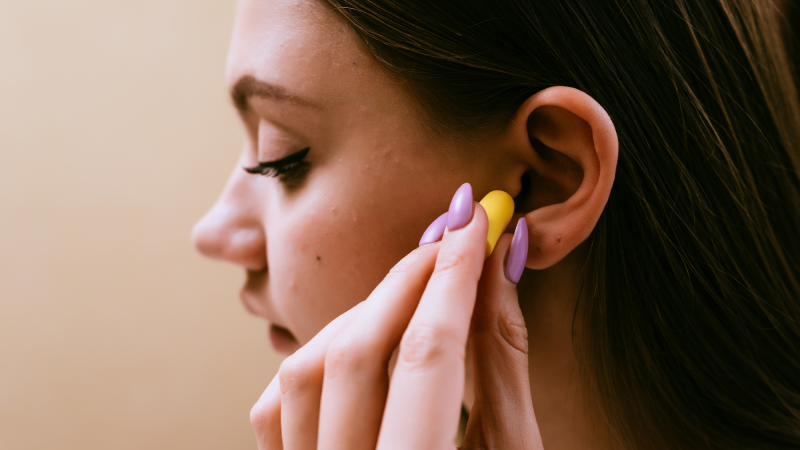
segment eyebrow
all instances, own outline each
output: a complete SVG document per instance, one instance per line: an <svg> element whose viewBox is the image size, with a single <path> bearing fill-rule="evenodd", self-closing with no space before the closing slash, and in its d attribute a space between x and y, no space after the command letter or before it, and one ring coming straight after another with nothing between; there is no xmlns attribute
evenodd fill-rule
<svg viewBox="0 0 800 450"><path fill-rule="evenodd" d="M284 102L306 107L321 109L321 107L313 102L302 97L291 94L284 87L268 83L257 79L249 74L240 78L232 88L230 93L233 103L240 112L245 112L249 110L249 99L252 97L257 97L274 100L280 102Z"/></svg>

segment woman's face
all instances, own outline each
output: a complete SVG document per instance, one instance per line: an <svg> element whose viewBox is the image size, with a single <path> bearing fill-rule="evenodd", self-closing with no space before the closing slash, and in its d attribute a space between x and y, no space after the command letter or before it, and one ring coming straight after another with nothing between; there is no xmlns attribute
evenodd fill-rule
<svg viewBox="0 0 800 450"><path fill-rule="evenodd" d="M366 55L353 31L326 6L316 0L240 0L227 69L227 81L247 133L242 153L218 202L195 227L193 238L198 249L209 257L225 259L246 269L247 279L240 296L249 311L270 321L270 338L277 351L290 353L309 340L330 321L366 298L394 264L415 247L428 224L446 210L453 194L461 183L471 182L477 198L493 189L518 190L517 186L501 186L494 181L514 162L499 157L486 142L478 144L428 131L416 103ZM247 173L243 168L301 155L304 149L309 149L302 163L286 164L265 170L278 177Z"/></svg>

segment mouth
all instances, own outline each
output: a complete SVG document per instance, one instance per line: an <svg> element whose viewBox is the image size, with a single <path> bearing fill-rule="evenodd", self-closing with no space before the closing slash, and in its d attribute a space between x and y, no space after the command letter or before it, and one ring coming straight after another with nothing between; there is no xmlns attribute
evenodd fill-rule
<svg viewBox="0 0 800 450"><path fill-rule="evenodd" d="M251 314L258 317L267 317L267 308L265 303L260 297L259 293L264 291L266 280L265 271L259 272L247 271L247 276L245 284L242 288L239 296L242 303L246 310Z"/></svg>
<svg viewBox="0 0 800 450"><path fill-rule="evenodd" d="M272 346L276 351L283 354L290 355L300 348L300 344L294 336L288 329L272 324L269 326L269 339Z"/></svg>
<svg viewBox="0 0 800 450"><path fill-rule="evenodd" d="M267 270L257 271L252 271L248 270L246 282L240 293L240 298L247 311L255 316L267 319L270 324L268 334L270 343L274 350L281 354L290 355L301 347L296 337L286 328L277 324L268 300L262 298L265 288Z"/></svg>

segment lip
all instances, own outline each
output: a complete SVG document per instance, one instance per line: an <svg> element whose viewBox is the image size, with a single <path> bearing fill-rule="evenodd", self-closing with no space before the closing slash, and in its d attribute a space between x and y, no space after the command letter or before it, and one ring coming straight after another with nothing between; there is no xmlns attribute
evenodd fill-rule
<svg viewBox="0 0 800 450"><path fill-rule="evenodd" d="M266 318L265 309L264 304L260 301L256 295L248 290L249 289L244 288L240 293L240 299L247 312L254 316Z"/></svg>
<svg viewBox="0 0 800 450"><path fill-rule="evenodd" d="M240 299L246 310L252 315L265 318L269 320L266 302L262 301L260 293L264 291L266 286L266 270L262 271L254 271L248 270L246 273L246 280L239 294Z"/></svg>
<svg viewBox="0 0 800 450"><path fill-rule="evenodd" d="M286 328L275 323L276 322L267 311L270 308L261 301L258 296L253 293L243 289L240 297L245 308L249 313L255 316L266 319L269 323L269 341L276 352L284 354L290 355L300 347L299 343L292 333Z"/></svg>
<svg viewBox="0 0 800 450"><path fill-rule="evenodd" d="M264 292L266 280L265 271L254 272L248 270L246 283L242 288L240 292L240 299L246 310L252 315L266 319L269 323L269 329L268 334L270 343L276 352L289 355L301 347L295 336L285 327L281 325L273 316L270 312L270 307L269 302L263 299L260 293Z"/></svg>

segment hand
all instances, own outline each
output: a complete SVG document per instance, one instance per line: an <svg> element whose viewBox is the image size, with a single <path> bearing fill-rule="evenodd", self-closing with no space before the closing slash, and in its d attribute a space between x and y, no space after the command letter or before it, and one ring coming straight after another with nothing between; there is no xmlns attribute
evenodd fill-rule
<svg viewBox="0 0 800 450"><path fill-rule="evenodd" d="M541 439L530 400L527 351L527 332L518 303L516 288L505 276L503 265L512 237L507 234L500 239L491 257L484 263L487 228L486 212L475 202L473 218L467 225L446 235L442 241L420 247L401 260L365 301L337 318L282 364L279 372L250 412L260 450L365 449L452 449L460 415L464 384L465 352L468 336L471 344L476 396L462 448L542 449ZM397 346L400 352L390 380L387 368Z"/></svg>

